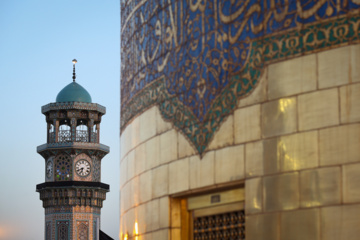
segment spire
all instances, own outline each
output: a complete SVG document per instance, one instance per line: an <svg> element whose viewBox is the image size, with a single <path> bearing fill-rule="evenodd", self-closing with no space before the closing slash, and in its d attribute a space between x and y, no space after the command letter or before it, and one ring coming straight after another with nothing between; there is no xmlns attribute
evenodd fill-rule
<svg viewBox="0 0 360 240"><path fill-rule="evenodd" d="M73 66L73 75L72 79L73 77L73 82L75 82L76 76L75 69L75 65L77 62L77 60L75 59L72 60Z"/></svg>

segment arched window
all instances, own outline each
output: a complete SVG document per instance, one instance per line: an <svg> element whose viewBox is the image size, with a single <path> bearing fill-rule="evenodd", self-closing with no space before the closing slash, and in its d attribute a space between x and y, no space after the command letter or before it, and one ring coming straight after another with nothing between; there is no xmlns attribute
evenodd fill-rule
<svg viewBox="0 0 360 240"><path fill-rule="evenodd" d="M67 119L63 119L65 120L61 120L60 123L58 137L58 142L67 142L71 141L71 132L70 121Z"/></svg>
<svg viewBox="0 0 360 240"><path fill-rule="evenodd" d="M51 240L51 222L46 222L46 229L45 232L46 230L45 236L46 234L46 240Z"/></svg>
<svg viewBox="0 0 360 240"><path fill-rule="evenodd" d="M98 133L97 126L95 123L92 129L92 137L91 135L92 142L97 143L98 141L97 142L97 137Z"/></svg>
<svg viewBox="0 0 360 240"><path fill-rule="evenodd" d="M49 137L49 141L50 143L54 143L55 141L55 128L53 124L50 124L49 126L48 133Z"/></svg>
<svg viewBox="0 0 360 240"><path fill-rule="evenodd" d="M80 223L78 226L78 235L77 239L80 240L88 240L88 226L84 223Z"/></svg>
<svg viewBox="0 0 360 240"><path fill-rule="evenodd" d="M76 141L79 142L88 142L89 140L88 129L87 125L87 121L82 119L80 119L77 121L76 134Z"/></svg>
<svg viewBox="0 0 360 240"><path fill-rule="evenodd" d="M58 221L57 224L57 239L60 240L69 240L69 222L67 221Z"/></svg>

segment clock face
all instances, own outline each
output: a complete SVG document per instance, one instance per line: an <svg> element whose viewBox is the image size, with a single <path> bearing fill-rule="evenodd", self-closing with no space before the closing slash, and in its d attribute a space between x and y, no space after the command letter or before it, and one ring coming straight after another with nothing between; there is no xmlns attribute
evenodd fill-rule
<svg viewBox="0 0 360 240"><path fill-rule="evenodd" d="M79 176L84 177L88 176L90 174L91 168L90 164L87 160L83 159L81 159L77 161L75 167L76 172Z"/></svg>
<svg viewBox="0 0 360 240"><path fill-rule="evenodd" d="M46 165L46 174L47 178L50 178L52 176L53 172L53 162L50 160L49 160Z"/></svg>

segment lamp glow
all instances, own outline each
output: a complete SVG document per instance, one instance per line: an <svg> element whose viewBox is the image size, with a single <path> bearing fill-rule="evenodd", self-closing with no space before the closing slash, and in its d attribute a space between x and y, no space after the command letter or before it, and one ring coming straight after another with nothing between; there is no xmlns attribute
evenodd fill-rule
<svg viewBox="0 0 360 240"><path fill-rule="evenodd" d="M139 235L138 228L138 224L139 223L135 222L134 233L135 236L138 236Z"/></svg>

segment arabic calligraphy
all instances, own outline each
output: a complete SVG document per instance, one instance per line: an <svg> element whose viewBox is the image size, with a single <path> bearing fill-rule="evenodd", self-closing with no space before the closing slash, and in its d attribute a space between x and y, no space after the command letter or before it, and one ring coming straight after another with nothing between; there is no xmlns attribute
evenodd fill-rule
<svg viewBox="0 0 360 240"><path fill-rule="evenodd" d="M198 135L206 140L190 140L200 152L205 149L208 139L222 121L223 117L232 112L233 99L237 100L251 92L256 85L264 64L282 57L299 54L305 51L313 51L327 46L326 40L336 45L331 36L339 42L347 42L350 35L356 35L357 31L344 26L340 27L333 26L331 30L327 27L313 29L308 27L324 20L359 14L359 0L302 0L268 0L264 1L252 0L188 0L184 1L166 0L132 0L122 2L122 60L121 73L122 129L126 126L127 122L150 104L158 104L164 118L170 121L190 139L194 132L187 133L182 128L209 132L207 136ZM224 99L230 104L215 107L217 101ZM238 79L236 91L229 86L234 83L233 79ZM221 109L222 113L214 118L215 109ZM184 125L184 117L190 120ZM213 120L212 127L206 125ZM284 37L284 39L277 38L278 34ZM278 51L286 48L286 52ZM358 27L355 22L354 29ZM174 110L172 114L168 109Z"/></svg>

